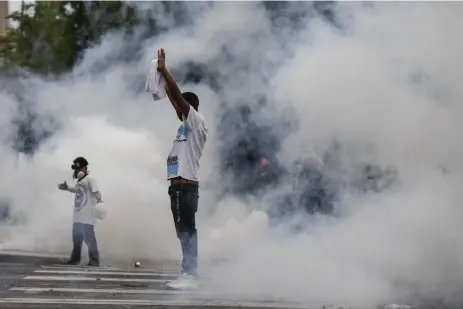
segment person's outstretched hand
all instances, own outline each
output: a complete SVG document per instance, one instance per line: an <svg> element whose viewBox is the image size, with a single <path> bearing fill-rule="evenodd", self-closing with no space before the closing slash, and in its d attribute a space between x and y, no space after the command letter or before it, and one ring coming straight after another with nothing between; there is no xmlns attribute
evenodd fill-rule
<svg viewBox="0 0 463 309"><path fill-rule="evenodd" d="M165 69L165 53L163 48L162 48L158 50L158 60L157 67L160 71Z"/></svg>
<svg viewBox="0 0 463 309"><path fill-rule="evenodd" d="M67 182L65 180L64 182L58 185L58 188L61 190L67 190L68 188Z"/></svg>

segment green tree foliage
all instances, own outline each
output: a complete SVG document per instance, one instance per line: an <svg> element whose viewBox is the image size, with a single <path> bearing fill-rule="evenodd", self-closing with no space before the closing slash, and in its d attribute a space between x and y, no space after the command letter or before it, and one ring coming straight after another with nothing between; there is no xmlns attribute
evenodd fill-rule
<svg viewBox="0 0 463 309"><path fill-rule="evenodd" d="M130 31L134 26L138 24L137 13L135 7L126 2L118 1L67 1L68 5L71 9L73 13L69 18L76 32L74 49L78 59L86 48L100 43L102 38L110 31Z"/></svg>
<svg viewBox="0 0 463 309"><path fill-rule="evenodd" d="M110 30L121 30L130 31L137 22L137 12L133 6L121 1L36 1L35 3L23 4L20 10L11 14L8 19L16 26L10 29L6 36L0 38L0 56L4 61L5 69L18 66L39 74L58 74L69 71L82 56L86 48L99 43L104 35Z"/></svg>

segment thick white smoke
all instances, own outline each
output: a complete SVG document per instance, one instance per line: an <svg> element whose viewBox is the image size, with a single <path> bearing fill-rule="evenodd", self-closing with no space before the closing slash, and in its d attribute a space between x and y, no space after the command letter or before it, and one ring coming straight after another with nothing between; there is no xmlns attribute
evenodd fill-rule
<svg viewBox="0 0 463 309"><path fill-rule="evenodd" d="M153 102L148 94L141 91L144 73L157 48L165 47L168 67L178 69L188 61L201 61L220 76L221 93L217 93L205 84L181 86L182 90L196 90L201 100L200 108L210 128L210 136L202 159L199 222L201 269L223 293L280 297L309 301L376 303L417 293L453 301L452 294L463 287L463 244L458 237L463 231L463 211L460 205L461 195L463 142L458 136L461 129L463 91L459 84L463 77L463 68L460 59L463 3L340 3L334 9L338 28L313 12L305 21L283 15L272 20L260 3L185 4L187 15L193 22L185 28L175 28L145 43L141 60L129 66L110 62L96 74L93 69L124 46L119 37L113 35L87 54L82 64L66 79L54 82L31 80L30 99L41 114L50 115L59 123L59 130L41 146L40 150L32 159L19 162L7 146L2 147L0 194L13 202L14 211L25 214L26 224L5 230L3 248L66 253L71 249L70 239L72 195L57 191L56 184L71 177L70 161L81 154L89 159L91 172L99 181L106 204L111 208L109 216L97 226L102 257L166 259L179 258L179 247L172 224L165 178L165 159L179 122L168 101ZM296 160L314 156L315 148L326 149L334 137L352 145L351 157L343 162L347 174L354 163L370 162L397 167L401 184L388 191L360 196L343 191L336 207L341 213L338 218L315 218L308 230L295 236L284 229L269 230L267 215L260 210L273 201L274 191L248 202L231 197L218 201L215 190L228 186L227 175L217 175L220 117L224 112L222 104L237 105L263 95L275 105L258 116L263 119L276 119L288 108L293 109L298 128L284 139L279 159L289 169ZM16 105L12 97L2 92L1 137L5 140L11 131L8 124ZM312 9L310 4L292 3L285 15ZM169 27L174 24L169 14L159 15L161 23ZM226 260L224 264L212 265L212 260ZM450 172L444 175L438 167L443 166ZM139 83L140 92L134 92L133 85ZM226 52L230 58L219 56Z"/></svg>

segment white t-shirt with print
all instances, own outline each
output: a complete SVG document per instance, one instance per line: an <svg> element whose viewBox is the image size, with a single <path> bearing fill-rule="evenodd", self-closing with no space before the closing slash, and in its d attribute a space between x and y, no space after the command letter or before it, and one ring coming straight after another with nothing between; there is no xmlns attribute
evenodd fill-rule
<svg viewBox="0 0 463 309"><path fill-rule="evenodd" d="M190 180L199 181L198 171L200 166L199 162L207 139L208 129L203 116L192 107L190 107L188 118L183 117L183 122L177 131L177 134L167 160L167 179L179 177Z"/></svg>
<svg viewBox="0 0 463 309"><path fill-rule="evenodd" d="M97 204L96 192L100 191L94 179L88 175L82 179L78 181L75 187L75 194L74 211L73 222L94 225L96 220L95 213L95 207Z"/></svg>

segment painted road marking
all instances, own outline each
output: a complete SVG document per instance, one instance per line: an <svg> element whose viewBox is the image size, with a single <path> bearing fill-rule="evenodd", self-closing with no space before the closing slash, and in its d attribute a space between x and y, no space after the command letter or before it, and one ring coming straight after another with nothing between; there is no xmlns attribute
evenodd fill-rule
<svg viewBox="0 0 463 309"><path fill-rule="evenodd" d="M40 293L73 293L77 294L81 293L94 294L144 294L169 295L188 295L192 296L196 299L207 297L217 300L220 298L224 298L228 299L237 297L245 301L250 295L228 295L223 293L221 294L216 292L210 291L186 290L177 290L155 289L127 289L115 288L111 289L99 288L54 288L32 287L13 287L8 290L12 291L37 294ZM253 301L268 302L280 302L283 300L273 299L262 299L258 300L254 299Z"/></svg>
<svg viewBox="0 0 463 309"><path fill-rule="evenodd" d="M86 269L95 269L95 267L82 265L71 265L73 266L67 265L54 264L52 265L42 265L41 268L54 269L81 269L79 270ZM117 270L117 268L106 266L101 266L97 268L100 270Z"/></svg>
<svg viewBox="0 0 463 309"><path fill-rule="evenodd" d="M0 250L0 254L5 255L12 255L22 257L26 256L29 257L48 258L55 258L57 259L66 258L66 256L57 255L51 254L41 253L27 252L11 250L6 251L2 250Z"/></svg>
<svg viewBox="0 0 463 309"><path fill-rule="evenodd" d="M65 270L88 271L88 272L95 271L127 271L136 273L137 272L147 272L160 273L167 274L178 273L178 270L168 271L161 271L153 269L145 268L142 269L138 268L121 268L107 267L103 267L75 266L68 266L58 265L54 266L46 265L42 265L41 267L42 269L53 270Z"/></svg>
<svg viewBox="0 0 463 309"><path fill-rule="evenodd" d="M209 301L187 300L154 300L136 299L132 300L128 299L87 299L65 298L0 298L0 303L31 304L42 304L91 305L116 305L120 306L127 305L158 306L193 306L202 307L206 306L227 307L242 307L287 308L301 309L310 308L310 306L298 303L265 302L237 301L217 301L213 300Z"/></svg>
<svg viewBox="0 0 463 309"><path fill-rule="evenodd" d="M167 282L172 280L160 279L149 279L127 278L110 278L102 277L98 278L92 277L65 276L45 276L37 275L35 276L27 276L22 279L25 280L31 280L54 281L89 281L112 282Z"/></svg>
<svg viewBox="0 0 463 309"><path fill-rule="evenodd" d="M103 289L73 288L41 288L19 287L10 288L10 291L17 291L33 293L51 292L66 293L96 293L125 294L165 294L169 295L182 294L191 294L198 295L198 291L189 291L173 290L151 289ZM200 292L199 296L200 295L209 295L213 294L216 295L216 293L206 293Z"/></svg>
<svg viewBox="0 0 463 309"><path fill-rule="evenodd" d="M49 270L43 269L45 270L35 270L34 273L60 274L76 274L107 275L111 275L134 276L148 276L169 277L176 277L180 274L168 273L135 272L125 271L104 271L94 270L90 271L84 270Z"/></svg>

